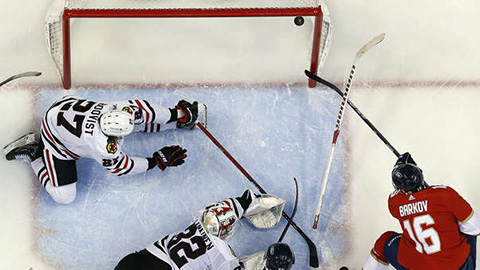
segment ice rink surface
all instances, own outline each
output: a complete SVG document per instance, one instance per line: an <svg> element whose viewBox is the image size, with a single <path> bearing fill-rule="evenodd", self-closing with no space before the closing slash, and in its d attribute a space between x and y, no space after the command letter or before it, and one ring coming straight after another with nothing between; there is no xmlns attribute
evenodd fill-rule
<svg viewBox="0 0 480 270"><path fill-rule="evenodd" d="M150 156L154 150L167 145L178 144L187 149L188 158L184 165L163 171L154 170L142 175L137 175L120 178L113 176L94 161L78 161L78 196L73 204L61 208L44 191L40 192L36 208L38 226L42 229L37 232L39 246L54 263L69 269L112 269L124 255L143 248L171 232L186 228L194 212L211 203L229 197L240 196L247 187L259 192L207 137L200 129L191 131L177 130L154 134L137 133L126 138L124 151L133 156ZM289 201L286 207L287 214L292 211L295 191L293 177L297 178L300 186L299 209L295 219L319 246L325 259L330 260L345 249L344 225L346 218L343 197L345 186L341 174L342 147L332 169L332 177L338 176L332 180L318 232L311 230L312 214L316 206L310 203L320 188L322 170L317 163L326 160L327 152L315 151L330 129L320 127L334 125L335 118L331 93L317 91L309 95L305 89L287 88L231 88L205 89L120 90L102 90L72 91L71 94L96 100L144 99L171 107L181 99L208 101L209 113L208 129L264 189ZM243 222L242 228L231 241L232 247L238 255L247 255L266 248L277 240L286 222L282 222L276 229L260 231ZM297 254L298 268L306 268L308 264L308 250L303 240L292 229L283 240L291 244ZM51 104L58 96L58 90L43 90L38 100L40 104ZM94 260L97 254L103 254Z"/></svg>
<svg viewBox="0 0 480 270"><path fill-rule="evenodd" d="M42 113L53 100L67 94L102 100L138 98L173 106L180 98L205 102L209 107L209 130L252 176L268 191L287 199L286 212L293 210L294 176L299 180L300 192L299 208L295 221L316 244L321 254L321 269L337 269L343 265L360 269L376 238L386 230L400 230L400 226L388 213L387 198L392 189L389 176L396 157L348 107L331 171L319 230L312 230L311 225L341 99L333 92L323 87L307 89L303 72L307 65L310 20L301 29L284 20L250 21L233 31L227 26L188 20L178 29L178 21L165 22L168 27L153 25L146 21L138 22L148 38L140 41L143 32L131 27L132 22L77 22L75 27L74 88L69 91L62 90L45 46L43 20L51 1L41 0L33 3L22 1L3 1L0 5L2 43L0 47L0 77L4 78L28 70L40 70L43 76L10 83L0 88L0 103L2 107L0 144L5 145L26 132L37 130ZM384 31L387 39L365 56L358 69L350 99L400 152L409 151L422 168L429 183L451 185L476 209L480 209L478 162L479 101L480 41L474 34L480 19L477 15L480 5L472 0L449 3L406 1L395 3L377 0L328 2L334 26L332 45L322 76L342 86L355 51L369 39ZM227 197L240 195L245 188L255 188L200 130L176 130L158 134L134 134L126 140L126 152L146 156L164 145L179 144L188 149L188 160L181 167L118 179L109 175L94 161L83 160L78 162L79 178L77 198L72 205L57 206L39 186L27 165L0 160L2 175L0 269L38 270L83 269L110 269L126 254L142 248L168 233L184 228L193 212L210 202ZM258 251L277 239L285 223L284 219L275 229L260 232L244 222L232 242L232 247L240 255ZM296 270L307 269L308 251L302 238L291 228L285 239L297 254ZM115 37L118 29L133 32L135 38ZM283 34L269 38L259 47L253 43L276 31ZM153 48L165 54L142 56L144 51ZM180 31L193 30L196 35L178 35ZM287 53L274 51L283 44ZM196 86L188 86L195 81L201 82Z"/></svg>

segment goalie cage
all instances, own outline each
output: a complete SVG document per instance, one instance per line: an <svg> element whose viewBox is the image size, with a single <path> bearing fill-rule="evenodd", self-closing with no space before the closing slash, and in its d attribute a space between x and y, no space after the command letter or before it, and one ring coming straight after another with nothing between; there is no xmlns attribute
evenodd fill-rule
<svg viewBox="0 0 480 270"><path fill-rule="evenodd" d="M312 38L312 43L310 61L310 72L317 74L321 72L329 50L332 30L328 8L323 0L243 0L239 1L227 0L216 1L202 0L178 0L174 1L150 0L54 0L46 16L45 27L47 46L65 89L70 89L72 84L71 61L71 42L70 31L72 18L201 18L224 17L229 18L252 17L282 17L313 16L314 20ZM316 82L309 78L308 83L309 87L315 87Z"/></svg>

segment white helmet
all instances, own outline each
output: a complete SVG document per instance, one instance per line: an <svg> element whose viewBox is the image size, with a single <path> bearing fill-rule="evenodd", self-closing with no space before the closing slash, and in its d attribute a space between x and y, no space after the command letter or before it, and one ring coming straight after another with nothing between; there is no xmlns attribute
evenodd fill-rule
<svg viewBox="0 0 480 270"><path fill-rule="evenodd" d="M103 133L108 136L122 137L128 135L133 131L134 125L134 115L126 111L116 110L112 110L105 113L100 117L100 127Z"/></svg>

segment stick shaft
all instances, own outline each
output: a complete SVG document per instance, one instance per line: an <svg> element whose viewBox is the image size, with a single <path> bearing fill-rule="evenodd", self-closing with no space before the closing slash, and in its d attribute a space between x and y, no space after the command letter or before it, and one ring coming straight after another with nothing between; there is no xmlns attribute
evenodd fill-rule
<svg viewBox="0 0 480 270"><path fill-rule="evenodd" d="M328 180L329 173L337 140L339 136L341 128L341 124L344 116L345 109L350 93L350 88L352 84L356 69L357 65L364 54L372 48L379 43L384 40L385 34L383 33L368 41L365 45L364 44L356 54L353 61L350 72L345 85L345 90L342 95L343 97L342 102L340 107L334 132L330 154L327 164L320 194L314 218L313 228L316 229L318 225L323 198L326 188Z"/></svg>
<svg viewBox="0 0 480 270"><path fill-rule="evenodd" d="M196 124L197 126L225 155L242 173L250 182L256 186L259 191L263 194L267 193L253 178L230 154L215 138L202 124L197 121ZM309 249L310 255L310 266L317 268L319 265L317 249L314 243L290 217L283 211L282 215L287 221L291 222L291 226L302 236L307 243Z"/></svg>
<svg viewBox="0 0 480 270"><path fill-rule="evenodd" d="M278 241L276 242L281 242L283 239L288 229L292 222L297 210L298 200L298 184L296 178L293 178L295 183L295 200L294 207L290 216L290 220L287 223L287 224L281 234Z"/></svg>
<svg viewBox="0 0 480 270"><path fill-rule="evenodd" d="M382 141L396 156L397 157L401 156L399 152L383 135L371 122L358 108L351 100L346 101L348 104L356 113L369 127ZM305 74L310 78L326 86L335 91L338 95L342 96L344 95L340 89L337 86L330 82L306 70L305 69Z"/></svg>

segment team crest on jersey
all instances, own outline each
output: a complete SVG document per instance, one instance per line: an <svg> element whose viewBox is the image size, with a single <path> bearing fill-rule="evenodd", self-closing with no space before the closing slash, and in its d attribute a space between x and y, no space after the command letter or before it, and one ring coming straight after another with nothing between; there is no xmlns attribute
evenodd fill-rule
<svg viewBox="0 0 480 270"><path fill-rule="evenodd" d="M126 106L122 108L122 111L125 111L131 114L133 114L133 111L131 107Z"/></svg>
<svg viewBox="0 0 480 270"><path fill-rule="evenodd" d="M117 142L114 138L109 138L107 141L107 147L106 145L107 152L112 154L116 153L118 149Z"/></svg>

